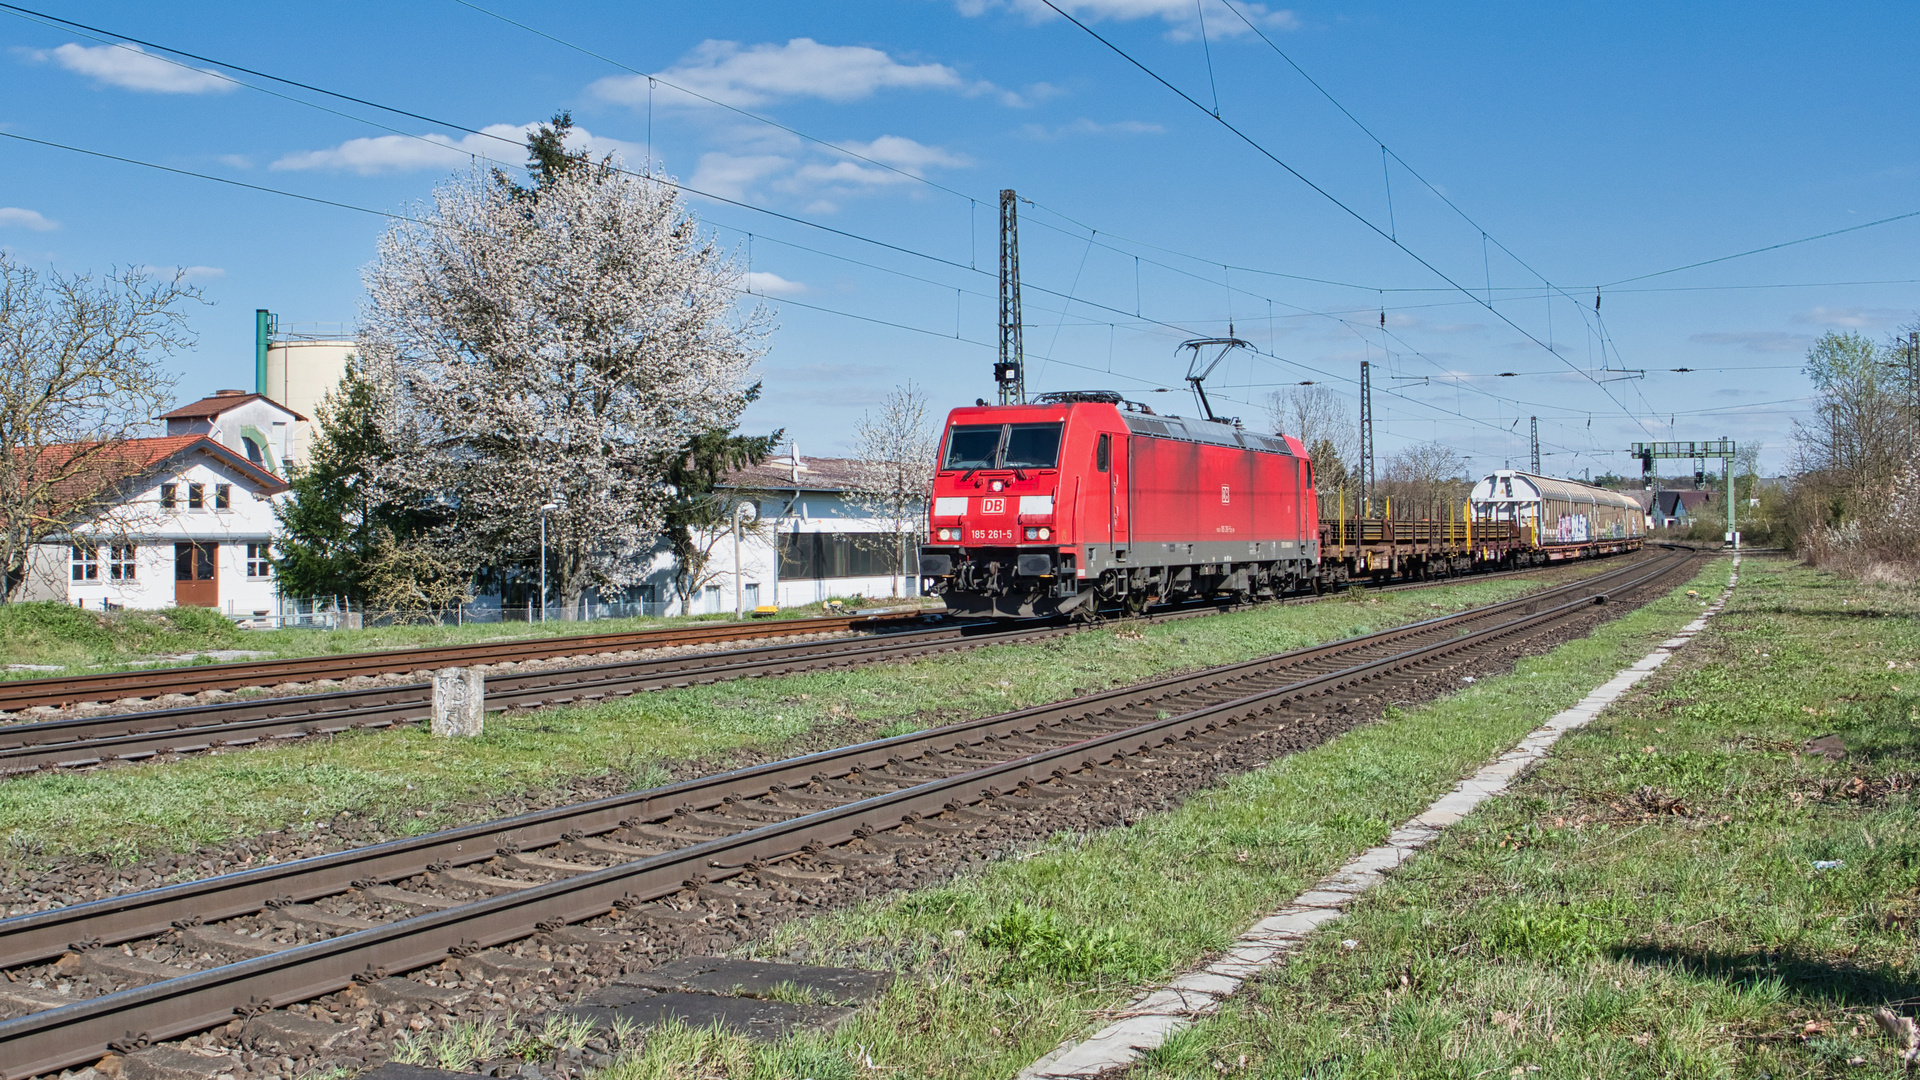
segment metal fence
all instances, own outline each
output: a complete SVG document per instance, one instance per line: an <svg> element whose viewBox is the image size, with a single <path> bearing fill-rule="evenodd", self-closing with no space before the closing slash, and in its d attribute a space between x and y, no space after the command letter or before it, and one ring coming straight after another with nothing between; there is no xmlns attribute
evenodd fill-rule
<svg viewBox="0 0 1920 1080"><path fill-rule="evenodd" d="M585 622L612 619L668 616L676 605L672 602L641 601L629 602L583 602L571 606L559 603L550 604L543 614L538 605L503 606L469 605L443 611L399 614L361 611L336 598L284 600L275 614L235 611L223 612L238 628L265 630L288 628L341 629L396 625L535 624L542 622Z"/></svg>

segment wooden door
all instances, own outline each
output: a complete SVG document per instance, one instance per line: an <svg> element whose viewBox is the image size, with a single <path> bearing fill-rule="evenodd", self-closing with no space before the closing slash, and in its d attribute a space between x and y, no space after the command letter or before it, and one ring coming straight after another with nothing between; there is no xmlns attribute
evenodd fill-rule
<svg viewBox="0 0 1920 1080"><path fill-rule="evenodd" d="M175 544L175 606L212 607L219 607L216 563L217 545L211 542L184 542Z"/></svg>

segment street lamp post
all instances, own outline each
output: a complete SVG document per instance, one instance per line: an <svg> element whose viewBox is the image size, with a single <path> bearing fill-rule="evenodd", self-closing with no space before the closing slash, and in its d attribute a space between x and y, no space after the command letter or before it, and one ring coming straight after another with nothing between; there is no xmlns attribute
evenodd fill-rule
<svg viewBox="0 0 1920 1080"><path fill-rule="evenodd" d="M732 537L734 561L733 582L736 601L736 619L744 619L744 586L742 576L741 532L744 521L756 520L758 511L755 505L743 500L735 503L732 515Z"/></svg>
<svg viewBox="0 0 1920 1080"><path fill-rule="evenodd" d="M547 611L547 514L558 508L556 503L549 502L541 505L540 562L540 620L543 625L546 621Z"/></svg>

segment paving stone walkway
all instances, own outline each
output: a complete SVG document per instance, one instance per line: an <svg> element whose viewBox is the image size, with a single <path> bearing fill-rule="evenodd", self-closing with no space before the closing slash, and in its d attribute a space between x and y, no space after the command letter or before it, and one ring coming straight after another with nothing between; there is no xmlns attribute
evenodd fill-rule
<svg viewBox="0 0 1920 1080"><path fill-rule="evenodd" d="M1487 799L1503 793L1520 773L1543 757L1563 735L1586 725L1609 705L1664 664L1723 609L1738 579L1738 554L1726 589L1682 630L1570 708L1558 714L1393 832L1384 843L1361 853L1284 906L1253 925L1217 959L1137 998L1111 1023L1083 1041L1068 1040L1020 1073L1018 1080L1059 1080L1094 1077L1124 1069L1179 1031L1215 1011L1250 978L1278 964L1314 930L1342 917L1354 898L1381 883L1390 872Z"/></svg>

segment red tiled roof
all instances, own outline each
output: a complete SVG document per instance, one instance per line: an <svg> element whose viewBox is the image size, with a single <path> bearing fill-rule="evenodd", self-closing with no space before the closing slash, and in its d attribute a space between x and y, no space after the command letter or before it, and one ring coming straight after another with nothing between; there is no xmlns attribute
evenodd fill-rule
<svg viewBox="0 0 1920 1080"><path fill-rule="evenodd" d="M180 407L156 417L161 420L210 418L219 415L243 404L256 400L265 400L292 415L297 420L304 421L309 419L260 393L230 394L216 394Z"/></svg>
<svg viewBox="0 0 1920 1080"><path fill-rule="evenodd" d="M40 460L46 468L58 470L85 448L92 449L71 478L59 485L71 498L91 498L93 494L115 483L135 478L189 452L203 452L217 458L249 478L266 494L276 494L288 488L285 481L258 467L236 452L204 435L192 434L130 439L109 444L65 444L46 447L41 451Z"/></svg>

